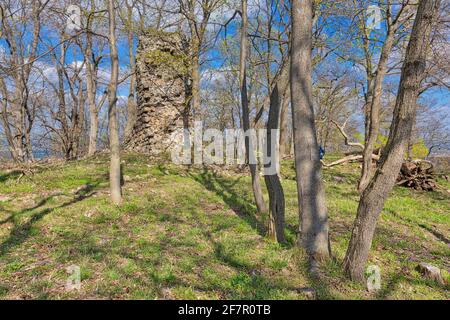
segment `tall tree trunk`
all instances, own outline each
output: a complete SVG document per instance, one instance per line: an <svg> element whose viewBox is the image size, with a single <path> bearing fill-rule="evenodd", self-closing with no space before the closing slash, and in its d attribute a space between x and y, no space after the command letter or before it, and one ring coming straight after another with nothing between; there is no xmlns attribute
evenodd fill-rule
<svg viewBox="0 0 450 320"><path fill-rule="evenodd" d="M12 158L14 162L19 162L19 156L18 151L15 145L14 135L13 134L12 129L9 122L7 101L8 93L4 79L0 76L0 91L5 99L1 99L0 101L2 108L1 116L2 120L3 128L7 142L8 142L8 148L10 152Z"/></svg>
<svg viewBox="0 0 450 320"><path fill-rule="evenodd" d="M97 146L98 124L98 114L95 103L93 104L89 103L90 116L89 117L90 126L89 133L88 155L89 156L90 156L94 155L97 150Z"/></svg>
<svg viewBox="0 0 450 320"><path fill-rule="evenodd" d="M118 76L118 68L119 68L115 29L116 28L114 2L113 0L108 0L109 26L109 41L111 61L111 77L108 90L109 112L110 149L111 156L110 167L110 189L111 199L114 204L121 204L121 179L120 156L120 149L119 138L118 123L116 113L117 94Z"/></svg>
<svg viewBox="0 0 450 320"><path fill-rule="evenodd" d="M289 153L289 148L288 125L287 119L289 108L290 96L289 89L285 90L285 91L283 95L282 105L280 115L280 137L279 142L280 150L279 154L280 158L281 159Z"/></svg>
<svg viewBox="0 0 450 320"><path fill-rule="evenodd" d="M74 138L74 144L75 142L74 151L74 158L77 159L81 156L81 152L82 134L84 127L84 116L85 98L83 88L83 82L80 78L79 81L79 87L80 85L78 100L78 106L77 119L74 131L75 131Z"/></svg>
<svg viewBox="0 0 450 320"><path fill-rule="evenodd" d="M12 124L13 140L13 144L9 147L15 149L14 153L16 154L17 162L25 162L25 152L23 146L23 111L22 104L24 88L22 84L22 80L18 74L15 79L14 101L11 105Z"/></svg>
<svg viewBox="0 0 450 320"><path fill-rule="evenodd" d="M344 269L350 278L357 281L364 281L364 271L376 226L377 221L386 200L394 185L402 163L404 155L411 132L417 107L417 99L420 88L420 84L424 76L427 52L429 47L432 24L438 13L440 0L420 0L402 70L400 83L387 145L380 161L380 165L367 187L361 195L356 219L354 224L351 238L344 262Z"/></svg>
<svg viewBox="0 0 450 320"><path fill-rule="evenodd" d="M248 99L246 77L247 42L247 29L248 25L247 8L247 0L241 0L242 9L241 7L242 19L240 49L240 73L241 99L243 118L243 128L247 133L250 128L250 121ZM261 214L267 211L263 197L260 182L259 173L257 168L256 159L250 159L252 152L251 148L253 148L257 145L251 135L247 135L245 139L246 155L247 162L248 162L251 174L253 192L258 213Z"/></svg>
<svg viewBox="0 0 450 320"><path fill-rule="evenodd" d="M98 124L98 112L96 104L96 82L94 78L96 74L95 62L91 60L92 58L92 36L90 32L86 32L86 37L86 80L87 102L89 109L89 120L90 126L89 131L88 156L92 156L97 150ZM95 2L91 1L91 14L94 10L94 3ZM88 25L88 30L91 26L91 20L89 20Z"/></svg>
<svg viewBox="0 0 450 320"><path fill-rule="evenodd" d="M367 186L370 180L373 171L372 168L372 156L375 145L378 138L380 123L381 97L382 97L382 85L385 77L388 60L390 54L394 43L394 29L397 26L388 26L388 32L382 50L376 73L375 79L368 82L373 84L373 88L371 88L370 101L368 105L366 121L367 121L367 130L365 138L365 147L363 153L363 160L361 176L358 187L359 191L362 192Z"/></svg>
<svg viewBox="0 0 450 320"><path fill-rule="evenodd" d="M292 0L292 39L290 76L291 80L291 100L293 123L296 176L301 225L300 232L301 241L312 260L317 261L328 259L330 255L328 233L328 221L324 187L321 178L321 165L319 157L319 149L317 141L314 117L312 88L311 61L312 33L313 9L313 0Z"/></svg>
<svg viewBox="0 0 450 320"><path fill-rule="evenodd" d="M87 60L86 65L87 72L86 73L86 85L87 101L89 108L89 135L88 156L92 156L97 150L98 121L98 113L97 106L95 102L95 98L96 94L95 93L96 87L94 79L94 73L93 66L91 62ZM86 59L90 59L89 57Z"/></svg>
<svg viewBox="0 0 450 320"><path fill-rule="evenodd" d="M199 40L194 35L195 39L193 41L193 49L191 65L192 70L191 71L192 84L191 85L191 108L195 119L198 120L201 118L200 115L200 62L199 64L200 47Z"/></svg>
<svg viewBox="0 0 450 320"><path fill-rule="evenodd" d="M280 113L280 102L277 83L275 86L270 96L270 104L269 115L267 123L267 134L265 156L264 166L266 170L270 167L270 172L265 171L264 177L269 197L269 213L268 236L273 239L276 239L280 244L285 242L284 230L285 218L285 202L284 193L277 171L272 171L278 167L278 155L276 151L279 141L277 141L279 135L273 135L278 128L279 117Z"/></svg>
<svg viewBox="0 0 450 320"><path fill-rule="evenodd" d="M133 7L128 5L127 1L128 18L128 38L129 60L131 72L128 100L127 103L127 120L124 132L124 136L127 137L131 134L137 115L137 108L135 98L135 59L133 50L134 44L134 37L133 18L132 13Z"/></svg>

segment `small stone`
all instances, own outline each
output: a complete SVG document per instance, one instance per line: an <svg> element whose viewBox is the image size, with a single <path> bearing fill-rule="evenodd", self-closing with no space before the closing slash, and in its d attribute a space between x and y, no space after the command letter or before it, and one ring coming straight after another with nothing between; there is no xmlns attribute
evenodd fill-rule
<svg viewBox="0 0 450 320"><path fill-rule="evenodd" d="M317 294L315 289L311 288L298 288L300 289L296 289L307 297L306 298L310 299L311 300L315 300L317 298Z"/></svg>
<svg viewBox="0 0 450 320"><path fill-rule="evenodd" d="M343 177L337 176L333 176L333 180L338 183L343 183L345 182L345 178Z"/></svg>
<svg viewBox="0 0 450 320"><path fill-rule="evenodd" d="M95 211L91 210L87 210L89 211L85 212L84 216L90 218L95 214Z"/></svg>
<svg viewBox="0 0 450 320"><path fill-rule="evenodd" d="M444 282L439 268L426 263L421 262L416 268L416 270L420 272L424 277L428 279L433 280L443 285L444 285Z"/></svg>

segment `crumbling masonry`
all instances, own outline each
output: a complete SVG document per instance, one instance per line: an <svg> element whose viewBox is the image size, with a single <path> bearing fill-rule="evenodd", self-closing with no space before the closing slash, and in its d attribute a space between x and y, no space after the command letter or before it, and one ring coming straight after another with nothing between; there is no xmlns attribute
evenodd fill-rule
<svg viewBox="0 0 450 320"><path fill-rule="evenodd" d="M124 139L124 149L157 156L170 151L170 147L174 143L171 138L173 132L188 126L190 118L189 109L190 86L188 52L184 41L178 33L154 31L147 31L139 36L136 57L136 82L137 104L137 118L130 135Z"/></svg>

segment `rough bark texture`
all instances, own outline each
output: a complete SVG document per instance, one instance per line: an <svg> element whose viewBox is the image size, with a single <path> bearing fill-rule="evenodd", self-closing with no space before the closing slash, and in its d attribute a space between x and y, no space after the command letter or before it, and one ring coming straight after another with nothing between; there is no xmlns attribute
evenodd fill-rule
<svg viewBox="0 0 450 320"><path fill-rule="evenodd" d="M410 4L409 2L404 2L398 7L394 16L392 11L393 5L391 1L387 1L384 15L387 32L381 51L376 71L374 74L372 71L372 63L373 53L371 53L369 37L370 31L366 27L364 18L363 35L363 42L366 60L366 69L368 85L368 90L366 104L364 108L365 112L365 147L363 155L363 161L361 174L361 178L358 185L359 192L362 192L367 186L373 174L372 157L374 148L377 141L380 127L380 113L382 102L382 89L390 54L396 41L397 34L399 27L403 22L403 15Z"/></svg>
<svg viewBox="0 0 450 320"><path fill-rule="evenodd" d="M250 120L248 100L246 77L247 42L247 27L248 23L247 16L247 4L246 0L242 0L242 20L241 31L240 54L240 75L241 97L243 120L243 125L244 131L250 130ZM252 188L258 213L263 213L267 211L262 194L259 175L256 164L252 161L254 163L249 163L252 181ZM245 140L247 162L249 162L250 148L253 148L257 145L247 136Z"/></svg>
<svg viewBox="0 0 450 320"><path fill-rule="evenodd" d="M170 33L150 31L140 35L137 49L136 64L137 117L131 134L124 140L124 147L129 150L155 155L159 155L166 152L170 152L170 148L173 144L171 137L174 131L187 127L190 118L187 99L190 95L189 69L187 63L186 47L179 33Z"/></svg>
<svg viewBox="0 0 450 320"><path fill-rule="evenodd" d="M135 98L135 84L136 80L135 67L135 58L133 50L134 44L134 39L133 18L132 13L133 7L129 5L127 1L127 11L128 15L127 17L129 26L128 27L128 42L129 50L128 50L131 73L130 79L129 90L127 105L127 120L124 132L124 136L127 137L131 134L134 125L136 121L137 113L136 103Z"/></svg>
<svg viewBox="0 0 450 320"><path fill-rule="evenodd" d="M269 237L275 239L280 243L284 243L285 241L284 231L285 219L285 202L284 193L278 174L268 174L266 173L264 177L269 197L269 220L268 233ZM271 161L265 161L265 167L277 166L276 162L279 160L277 154L273 154L272 144L278 145L277 136L272 136L272 130L278 129L278 125L280 112L280 102L278 90L278 86L276 84L270 96L271 103L269 111L269 115L267 123L266 159Z"/></svg>
<svg viewBox="0 0 450 320"><path fill-rule="evenodd" d="M370 120L368 124L367 134L365 140L365 146L363 154L363 160L361 177L358 188L361 193L367 186L370 180L372 172L372 156L378 136L380 125L380 112L381 108L382 86L385 77L388 60L390 54L394 43L394 27L390 26L382 50L375 77L374 82L373 90L368 110L367 111Z"/></svg>
<svg viewBox="0 0 450 320"><path fill-rule="evenodd" d="M270 89L272 91L274 86L277 85L279 92L289 92L289 74L290 64L288 60L287 62L283 64L281 68L277 73L275 77L272 82L273 84ZM256 127L258 123L261 119L263 115L265 110L267 110L270 106L270 96L267 96L264 100L261 107L256 114L254 120L254 126ZM290 99L290 97L287 98Z"/></svg>
<svg viewBox="0 0 450 320"><path fill-rule="evenodd" d="M85 54L86 66L86 86L87 102L89 109L89 133L88 152L88 156L92 156L97 150L98 124L98 111L96 103L96 93L97 87L96 82L97 66L95 62L92 58L92 35L89 31L86 34L86 50ZM88 19L88 24L87 29L90 30L92 23L92 18ZM94 10L94 4L91 0L91 10ZM93 15L91 11L92 17Z"/></svg>
<svg viewBox="0 0 450 320"><path fill-rule="evenodd" d="M324 188L321 178L321 167L314 118L312 90L311 61L313 8L313 0L293 0L292 5L292 39L290 75L291 79L291 100L293 121L294 141L296 176L301 225L300 232L301 242L312 259L317 261L329 258L328 222Z"/></svg>
<svg viewBox="0 0 450 320"><path fill-rule="evenodd" d="M289 141L290 141L288 133L288 117L290 98L290 93L288 89L283 93L282 105L280 113L280 137L279 141L280 149L280 158L282 158L287 155L289 155L290 148L289 147Z"/></svg>
<svg viewBox="0 0 450 320"><path fill-rule="evenodd" d="M109 40L111 63L111 77L108 88L108 95L109 107L108 111L109 119L110 143L110 169L109 176L111 201L115 204L120 204L122 199L121 186L120 148L119 135L117 116L116 112L118 79L119 65L115 30L116 26L115 19L115 13L113 0L109 0L108 4L109 22Z"/></svg>
<svg viewBox="0 0 450 320"><path fill-rule="evenodd" d="M351 238L344 262L345 271L351 279L358 281L364 281L364 272L377 221L386 200L396 181L411 132L416 108L416 101L424 74L432 24L434 19L437 16L440 0L421 0L418 9L407 50L401 76L398 94L394 111L394 115L387 144L380 161L380 165L371 181L361 196Z"/></svg>
<svg viewBox="0 0 450 320"><path fill-rule="evenodd" d="M201 79L200 70L200 59L199 61L200 47L198 41L193 41L192 43L193 47L191 57L192 55L191 66L192 89L191 92L191 102L190 100L191 111L194 115L195 119L201 119L201 110L200 87L200 77Z"/></svg>

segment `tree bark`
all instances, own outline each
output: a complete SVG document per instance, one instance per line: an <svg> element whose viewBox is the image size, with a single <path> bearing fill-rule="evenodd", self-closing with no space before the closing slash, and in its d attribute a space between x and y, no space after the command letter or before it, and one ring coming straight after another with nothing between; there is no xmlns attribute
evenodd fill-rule
<svg viewBox="0 0 450 320"><path fill-rule="evenodd" d="M380 56L375 75L373 75L371 57L369 46L369 36L368 31L364 25L363 29L364 35L364 49L366 54L367 64L366 68L368 83L368 95L367 102L365 106L365 148L363 154L363 161L360 182L359 180L358 189L360 193L366 188L373 174L372 157L374 148L377 141L380 127L380 114L383 82L385 77L388 61L394 45L396 33L401 22L400 20L405 9L410 3L402 3L398 9L395 17L392 17L392 1L386 1L386 8L385 13L386 17L385 21L387 28L387 33L381 51ZM365 18L363 23L366 23Z"/></svg>
<svg viewBox="0 0 450 320"><path fill-rule="evenodd" d="M193 54L191 64L192 69L191 74L192 80L192 84L191 92L192 96L191 101L191 105L192 111L196 120L200 118L200 64L199 62L200 46L197 40L193 40Z"/></svg>
<svg viewBox="0 0 450 320"><path fill-rule="evenodd" d="M98 124L98 112L96 104L96 82L94 78L96 74L96 70L95 61L92 61L92 36L90 32L86 32L86 37L86 81L87 101L89 109L89 120L90 126L89 133L88 152L88 156L94 155L97 150ZM93 14L95 7L94 8L95 3L91 0L91 14ZM88 30L91 26L92 20L90 18L88 21Z"/></svg>
<svg viewBox="0 0 450 320"><path fill-rule="evenodd" d="M429 47L432 24L438 13L440 0L421 0L419 4L410 39L405 56L405 60L402 70L400 83L394 111L394 115L390 130L388 141L382 156L379 166L369 184L361 195L356 219L354 223L352 234L344 263L344 270L351 279L358 281L364 281L364 271L376 226L377 221L386 200L394 185L399 172L410 135L417 107L417 99L420 88L420 84L424 76L427 52Z"/></svg>
<svg viewBox="0 0 450 320"><path fill-rule="evenodd" d="M114 1L110 0L108 2L109 26L109 39L111 62L111 78L109 83L108 94L109 107L108 111L109 117L110 143L110 152L111 156L110 163L110 193L112 202L117 205L121 203L121 179L120 156L120 150L118 126L116 111L117 96L118 74L119 65L117 52L115 28L116 28L115 18Z"/></svg>
<svg viewBox="0 0 450 320"><path fill-rule="evenodd" d="M15 162L33 161L33 154L31 142L31 131L34 121L35 110L33 110L29 99L30 92L29 87L29 81L35 58L36 58L40 36L41 24L40 15L48 2L42 3L36 1L25 4L31 4L31 10L25 6L20 10L16 10L14 16L10 15L6 16L6 12L2 7L0 11L2 23L1 34L5 41L7 57L11 63L11 70L8 75L8 78L13 79L12 84L13 89L12 98L8 92L4 78L0 78L2 82L1 86L2 100L2 118L9 149L12 157ZM30 33L21 32L15 22L19 20L24 21L29 21L34 30Z"/></svg>
<svg viewBox="0 0 450 320"><path fill-rule="evenodd" d="M133 19L132 14L133 6L129 6L127 1L128 25L128 34L129 60L131 72L128 100L127 103L127 120L126 125L124 131L124 136L128 137L131 133L136 120L137 114L137 109L135 97L135 59L133 51L134 43L134 38Z"/></svg>
<svg viewBox="0 0 450 320"><path fill-rule="evenodd" d="M301 242L313 261L318 261L328 259L330 255L328 233L328 221L324 187L321 178L321 166L314 119L312 87L311 63L313 0L293 0L292 5L292 40L290 73L291 81L291 100L293 123L296 176L301 225L300 232Z"/></svg>
<svg viewBox="0 0 450 320"><path fill-rule="evenodd" d="M241 0L242 9L241 7L242 21L241 31L240 52L240 73L241 99L243 118L243 127L246 132L250 129L250 121L248 99L246 79L246 70L247 48L247 29L248 25L247 8L247 0ZM261 214L267 211L265 203L262 194L259 175L255 161L255 159L250 159L251 149L255 147L256 144L251 135L245 137L246 157L250 169L252 182L252 187L256 205L258 213Z"/></svg>
<svg viewBox="0 0 450 320"><path fill-rule="evenodd" d="M279 141L280 149L279 154L281 159L288 154L289 148L288 126L287 119L290 99L289 98L290 94L288 88L284 93L283 96L281 111L280 116L280 137ZM274 85L277 86L277 84Z"/></svg>
<svg viewBox="0 0 450 320"><path fill-rule="evenodd" d="M269 213L268 236L273 239L277 240L280 244L285 242L284 230L285 220L285 202L284 193L278 174L271 171L272 172L265 172L264 177L269 197ZM270 96L271 103L270 104L269 115L267 123L267 134L265 156L264 167L273 169L274 167L278 167L278 156L276 150L279 141L275 141L278 139L277 135L273 136L272 130L277 130L278 126L280 111L280 103L277 83L275 86ZM275 151L272 147L273 143L275 146Z"/></svg>
<svg viewBox="0 0 450 320"><path fill-rule="evenodd" d="M373 171L372 168L372 155L378 136L380 125L381 95L382 97L382 85L385 77L388 58L392 50L394 40L393 27L389 25L388 32L382 50L376 73L375 79L371 80L370 83L374 80L373 90L367 112L369 120L365 140L365 146L363 154L363 160L361 176L358 187L359 191L362 192L367 186L370 180Z"/></svg>

